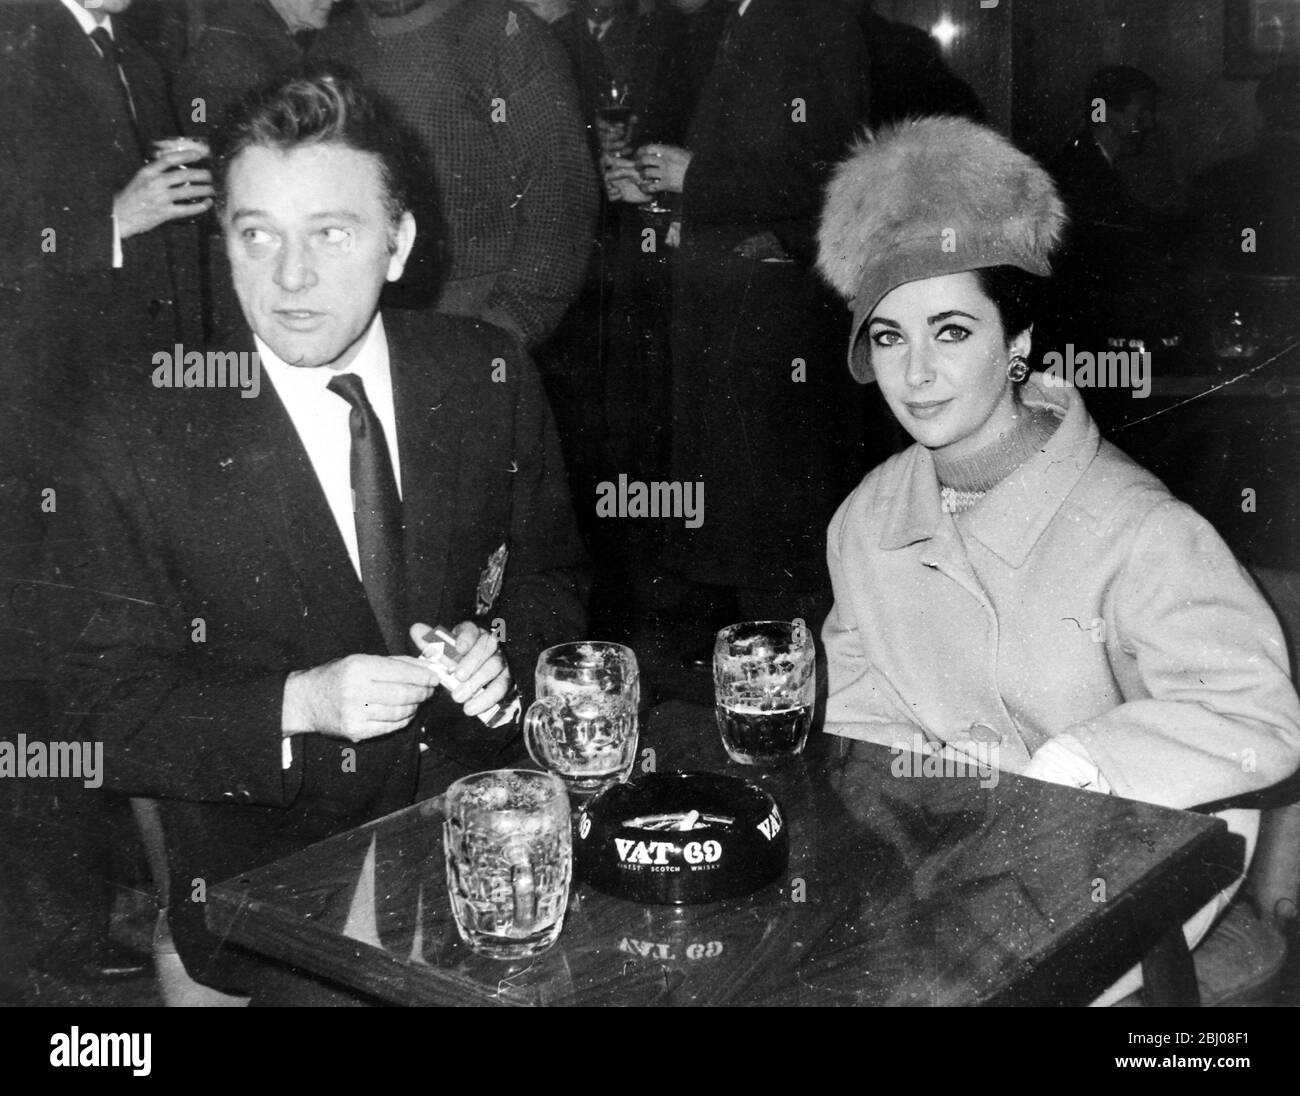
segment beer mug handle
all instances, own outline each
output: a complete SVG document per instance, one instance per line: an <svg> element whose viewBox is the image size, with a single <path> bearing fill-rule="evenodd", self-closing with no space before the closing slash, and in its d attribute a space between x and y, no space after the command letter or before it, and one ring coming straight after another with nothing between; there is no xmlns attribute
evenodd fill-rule
<svg viewBox="0 0 1300 1096"><path fill-rule="evenodd" d="M547 713L558 716L564 702L558 696L539 697L528 708L523 723L523 736L525 745L530 757L538 766L549 771L550 767L544 758L538 755L546 751L534 746L534 734L540 732L543 719Z"/></svg>
<svg viewBox="0 0 1300 1096"><path fill-rule="evenodd" d="M537 919L537 903L535 877L526 841L518 844L512 843L506 847L505 852L510 864L513 899L513 923L516 929L526 931L532 928Z"/></svg>

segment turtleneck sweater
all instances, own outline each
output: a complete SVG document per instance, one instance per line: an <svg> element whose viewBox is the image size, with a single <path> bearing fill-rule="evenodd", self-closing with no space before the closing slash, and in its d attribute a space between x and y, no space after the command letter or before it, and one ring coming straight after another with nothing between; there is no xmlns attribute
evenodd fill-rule
<svg viewBox="0 0 1300 1096"><path fill-rule="evenodd" d="M933 451L934 466L940 485L943 511L955 514L970 510L991 490L1040 450L1054 434L1062 419L1045 408L1019 406L1014 428L965 457L946 456L942 450Z"/></svg>

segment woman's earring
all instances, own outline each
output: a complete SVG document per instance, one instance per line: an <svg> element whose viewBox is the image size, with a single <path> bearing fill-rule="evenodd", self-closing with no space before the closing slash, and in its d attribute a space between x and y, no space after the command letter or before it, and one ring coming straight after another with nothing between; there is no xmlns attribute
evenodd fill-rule
<svg viewBox="0 0 1300 1096"><path fill-rule="evenodd" d="M1026 379L1030 371L1029 364L1023 356L1017 355L1011 358L1007 368L1007 376L1014 383L1021 383Z"/></svg>

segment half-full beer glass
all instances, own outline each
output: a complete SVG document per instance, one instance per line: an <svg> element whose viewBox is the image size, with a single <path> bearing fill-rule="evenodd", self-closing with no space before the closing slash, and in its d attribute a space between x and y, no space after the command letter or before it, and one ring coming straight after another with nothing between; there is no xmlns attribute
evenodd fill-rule
<svg viewBox="0 0 1300 1096"><path fill-rule="evenodd" d="M802 753L811 726L816 694L815 652L812 638L802 620L746 622L729 626L716 633L713 662L716 716L724 748L733 760L745 764L768 767L781 764Z"/></svg>
<svg viewBox="0 0 1300 1096"><path fill-rule="evenodd" d="M548 649L539 656L535 677L537 699L529 708L524 721L524 739L533 761L560 776L572 794L587 796L627 778L635 759L638 737L639 675L635 655L629 647L609 642L566 643Z"/></svg>
<svg viewBox="0 0 1300 1096"><path fill-rule="evenodd" d="M552 774L523 770L496 770L470 775L450 785L445 796L444 846L450 903L460 937L476 952L491 958L517 960L538 954L556 942L562 928L571 881L572 851L570 806L563 783Z"/></svg>

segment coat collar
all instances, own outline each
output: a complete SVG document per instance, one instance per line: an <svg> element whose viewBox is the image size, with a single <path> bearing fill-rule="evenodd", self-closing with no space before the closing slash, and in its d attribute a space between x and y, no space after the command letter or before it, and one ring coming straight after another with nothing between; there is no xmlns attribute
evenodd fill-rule
<svg viewBox="0 0 1300 1096"><path fill-rule="evenodd" d="M1101 437L1077 390L1070 386L1048 387L1035 376L1025 382L1023 397L1026 405L1064 411L1063 421L1044 448L989 492L965 517L961 534L978 541L1011 567L1021 566L1097 454ZM886 504L885 521L880 540L881 550L897 550L924 540L949 541L953 523L941 508L938 482L931 453L918 443L902 454L897 490Z"/></svg>

